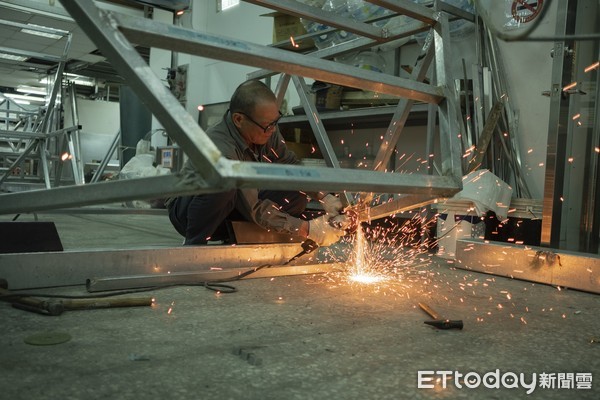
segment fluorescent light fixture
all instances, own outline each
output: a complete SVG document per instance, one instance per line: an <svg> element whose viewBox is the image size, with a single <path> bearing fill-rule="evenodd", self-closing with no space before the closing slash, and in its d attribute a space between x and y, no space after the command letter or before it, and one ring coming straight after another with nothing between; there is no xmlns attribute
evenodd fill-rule
<svg viewBox="0 0 600 400"><path fill-rule="evenodd" d="M240 1L238 0L218 0L217 3L217 12L223 11L238 5Z"/></svg>
<svg viewBox="0 0 600 400"><path fill-rule="evenodd" d="M20 86L16 88L16 91L23 93L32 94L42 95L45 96L47 95L47 90L46 92L45 88L39 87L24 86Z"/></svg>
<svg viewBox="0 0 600 400"><path fill-rule="evenodd" d="M45 98L32 96L23 95L11 93L4 93L3 92L4 96L14 99L15 101L18 100L32 101L41 102L45 102Z"/></svg>
<svg viewBox="0 0 600 400"><path fill-rule="evenodd" d="M96 86L94 85L96 84L92 81L76 79L72 81L78 85L92 87Z"/></svg>
<svg viewBox="0 0 600 400"><path fill-rule="evenodd" d="M45 37L53 39L60 39L64 36L62 35L48 32L40 30L23 28L21 32L33 35ZM29 23L27 25L32 27L33 28L41 28L47 30L52 30L54 29L42 26Z"/></svg>
<svg viewBox="0 0 600 400"><path fill-rule="evenodd" d="M78 85L85 86L94 87L96 83L95 79L86 77L81 75L69 73L63 73L63 80L68 81L66 80L73 82ZM46 77L39 79L38 83L46 85L53 82L54 78Z"/></svg>
<svg viewBox="0 0 600 400"><path fill-rule="evenodd" d="M11 54L2 52L0 52L0 58L15 61L24 61L28 59L28 57Z"/></svg>
<svg viewBox="0 0 600 400"><path fill-rule="evenodd" d="M13 101L18 104L28 105L32 104L28 101L24 100L14 99Z"/></svg>

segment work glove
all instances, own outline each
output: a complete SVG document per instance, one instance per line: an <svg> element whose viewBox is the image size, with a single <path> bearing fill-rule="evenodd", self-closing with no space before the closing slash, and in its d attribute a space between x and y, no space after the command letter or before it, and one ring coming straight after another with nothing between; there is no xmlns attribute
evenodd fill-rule
<svg viewBox="0 0 600 400"><path fill-rule="evenodd" d="M337 242L341 237L345 235L345 230L337 227L338 226L344 226L344 215L337 215L336 227L332 226L328 220L332 217L328 215L325 215L309 221L309 229L308 238L313 240L320 246L329 246Z"/></svg>
<svg viewBox="0 0 600 400"><path fill-rule="evenodd" d="M327 194L321 201L325 212L331 216L335 216L339 214L342 210L343 206L341 201L338 197L331 194Z"/></svg>

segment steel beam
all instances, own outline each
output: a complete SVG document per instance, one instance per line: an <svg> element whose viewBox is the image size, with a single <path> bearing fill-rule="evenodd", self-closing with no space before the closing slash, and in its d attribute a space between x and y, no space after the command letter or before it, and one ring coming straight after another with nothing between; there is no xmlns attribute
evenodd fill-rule
<svg viewBox="0 0 600 400"><path fill-rule="evenodd" d="M387 129L380 147L375 158L374 165L374 169L380 171L385 170L394 151L411 110L414 101L404 98L399 100L396 110ZM432 43L433 34L431 31L427 37L421 53L417 58L415 65L411 74L411 78L420 82L424 80L432 61L434 52Z"/></svg>
<svg viewBox="0 0 600 400"><path fill-rule="evenodd" d="M410 174L384 173L363 170L324 168L313 168L296 165L239 162L223 159L219 164L219 169L223 176L218 185L208 183L199 176L190 175L182 178L176 175L171 175L91 184L80 186L70 186L51 189L51 193L44 190L4 194L0 196L0 214L37 211L76 206L106 203L116 201L154 198L180 194L217 192L235 188L254 188L317 191L350 191L355 192L366 191L378 193L403 193L422 194L441 197L450 197L460 190L460 185L453 177Z"/></svg>
<svg viewBox="0 0 600 400"><path fill-rule="evenodd" d="M296 165L232 162L227 160L229 165L222 170L225 180L229 180L238 187L257 187L269 189L296 189L312 191L326 190L331 191L341 191L345 190L353 192L367 191L377 193L404 193L436 195L442 197L451 196L460 190L462 185L460 179L449 176L433 176L414 174L384 173L357 169L312 168Z"/></svg>
<svg viewBox="0 0 600 400"><path fill-rule="evenodd" d="M179 272L163 274L133 275L98 278L91 279L86 282L87 291L94 292L153 287L159 287L179 285L196 285L206 282L214 282L234 280L239 276L250 271L255 271L239 279L269 278L287 276L313 274L330 272L343 267L342 263L324 263L322 264L312 264L296 266L273 266L257 269L258 264L243 268L224 268L218 271L201 268L195 268L198 272Z"/></svg>
<svg viewBox="0 0 600 400"><path fill-rule="evenodd" d="M219 246L189 246L158 248L118 249L99 249L95 250L12 254L0 254L0 276L8 281L11 290L45 287L73 285L84 285L86 281L107 277L114 277L138 275L157 275L185 273L204 273L219 271L229 271L234 274L241 269L246 269L266 264L280 266L297 254L301 249L298 243L292 244ZM313 263L320 257L318 252L308 257L299 259L290 270L275 269L271 272L281 272L281 275L289 274L312 273L317 271L306 264ZM328 267L316 266L321 270Z"/></svg>
<svg viewBox="0 0 600 400"><path fill-rule="evenodd" d="M266 7L290 15L308 19L328 26L332 26L338 28L366 37L377 40L384 40L388 35L379 27L345 17L333 11L327 11L293 0L243 0L246 2L260 6Z"/></svg>
<svg viewBox="0 0 600 400"><path fill-rule="evenodd" d="M563 222L563 196L566 161L566 153L568 132L569 110L570 98L564 97L562 88L571 81L573 65L571 51L575 42L571 41L558 41L554 43L553 54L552 85L550 96L550 107L545 176L541 241L542 245L554 248L559 248L561 244L561 229ZM577 2L573 0L559 3L556 21L556 34L561 35L565 34L569 35L575 33L576 12Z"/></svg>
<svg viewBox="0 0 600 400"><path fill-rule="evenodd" d="M434 25L436 22L435 12L430 8L425 7L408 0L366 0L370 3L383 7L400 14L405 15L424 22L430 25Z"/></svg>
<svg viewBox="0 0 600 400"><path fill-rule="evenodd" d="M600 293L600 256L572 252L553 250L541 247L533 247L495 242L486 242L474 239L472 240L458 240L456 247L456 261L453 265L459 268L463 269L506 277L596 293Z"/></svg>
<svg viewBox="0 0 600 400"><path fill-rule="evenodd" d="M376 206L371 207L368 212L368 216L360 216L358 220L365 220L369 219L373 220L383 218L394 214L419 208L432 204L440 200L439 196L413 195L401 195L401 196L392 200Z"/></svg>
<svg viewBox="0 0 600 400"><path fill-rule="evenodd" d="M309 97L309 90L303 77L293 76L292 80L296 89L305 113L311 128L314 134L326 164L328 167L339 168L340 164L328 136L316 106L311 101Z"/></svg>
<svg viewBox="0 0 600 400"><path fill-rule="evenodd" d="M136 43L204 57L262 68L315 79L336 84L409 98L420 101L438 103L443 97L441 88L407 79L365 70L331 61L319 59L280 49L231 38L227 38L176 26L151 21L144 19L109 13L102 13L109 15L106 18L117 24L119 28L129 40ZM70 2L66 2L65 7L71 9Z"/></svg>
<svg viewBox="0 0 600 400"><path fill-rule="evenodd" d="M377 41L367 38L357 37L357 38L329 47L307 53L306 55L317 58L328 59L369 48L377 45ZM385 46L392 45L395 40L401 39L411 35L423 32L430 29L429 25L422 22L410 22L389 32L389 36ZM277 73L267 69L261 69L247 74L247 79L263 79ZM297 42L311 35L303 35L294 38Z"/></svg>
<svg viewBox="0 0 600 400"><path fill-rule="evenodd" d="M221 157L220 151L202 130L191 116L174 97L170 90L160 80L130 42L117 30L118 26L113 14L99 9L93 2L77 0L69 1L63 0L62 4L85 32L95 43L119 73L127 82L160 122L171 137L175 141L184 149L186 154L201 173L205 179L212 181L218 180L218 173L215 166L216 161ZM149 21L151 26L157 24ZM169 25L160 25L164 28Z"/></svg>
<svg viewBox="0 0 600 400"><path fill-rule="evenodd" d="M32 190L0 195L0 214L8 214L40 211L97 204L103 204L118 201L161 198L174 194L223 191L223 188L210 188L198 178L188 182L175 175L165 175L163 176L102 182L83 185L58 187L50 190Z"/></svg>
<svg viewBox="0 0 600 400"><path fill-rule="evenodd" d="M320 150L328 167L335 168L340 168L339 161L335 153L317 109L313 102L309 98L309 91L303 77L293 76L292 79L309 122ZM343 205L346 207L352 204L351 198L349 192L343 192L340 196Z"/></svg>
<svg viewBox="0 0 600 400"><path fill-rule="evenodd" d="M63 60L62 57L46 54L24 50L5 47L0 47L0 52L8 54L21 56L29 58L35 58L39 59L53 63L57 63Z"/></svg>
<svg viewBox="0 0 600 400"><path fill-rule="evenodd" d="M61 129L47 133L32 132L22 131L4 130L0 130L0 134L3 140L20 139L45 139L71 133L80 129L81 129L81 126L71 126L73 127L65 128Z"/></svg>
<svg viewBox="0 0 600 400"><path fill-rule="evenodd" d="M120 28L138 42L233 62L279 69L303 76L330 77L331 82L432 102L441 100L438 94L443 89L416 82L403 86L406 80L356 68L246 42L209 35L175 26L155 23L141 19L133 19L98 9L93 2L79 0L63 1L65 7L111 61L113 65L143 99L170 135L181 146L199 171L186 177L170 176L94 184L87 187L69 187L52 189L52 195L47 191L36 191L3 195L0 209L2 213L22 212L144 198L161 197L178 194L212 192L237 188L257 187L271 189L318 190L418 194L430 196L450 197L460 189L460 176L434 176L406 174L383 174L378 172L324 168L312 168L296 165L252 163L228 160L224 158L213 143L137 53Z"/></svg>
<svg viewBox="0 0 600 400"><path fill-rule="evenodd" d="M437 83L443 87L446 95L444 101L439 104L438 110L440 129L440 142L442 161L442 174L451 176L462 177L464 170L462 164L462 152L459 137L464 136L464 131L460 127L460 110L455 97L456 92L454 82L447 66L452 65L449 52L445 48L444 43L449 43L450 39L447 16L443 12L440 18L440 22L435 27L433 36L435 52L435 61L434 66Z"/></svg>

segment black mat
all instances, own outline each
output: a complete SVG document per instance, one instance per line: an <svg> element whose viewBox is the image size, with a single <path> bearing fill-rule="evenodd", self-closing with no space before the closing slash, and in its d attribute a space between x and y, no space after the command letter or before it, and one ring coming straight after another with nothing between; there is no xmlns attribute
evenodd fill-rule
<svg viewBox="0 0 600 400"><path fill-rule="evenodd" d="M54 223L52 222L0 222L0 253L15 253L40 252L63 251L63 247Z"/></svg>

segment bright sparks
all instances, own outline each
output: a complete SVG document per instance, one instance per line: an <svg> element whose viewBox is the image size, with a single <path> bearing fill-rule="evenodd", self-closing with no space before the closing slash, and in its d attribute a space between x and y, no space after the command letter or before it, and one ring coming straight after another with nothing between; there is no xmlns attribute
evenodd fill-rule
<svg viewBox="0 0 600 400"><path fill-rule="evenodd" d="M373 226L360 226L353 237L345 242L350 246L344 247L343 255L333 251L328 255L346 266L343 270L328 275L328 279L341 280L361 288L371 288L376 292L410 298L414 294L429 290L430 272L425 269L431 262L431 255L427 248L432 244L421 240L422 233L431 227L435 220L426 218L426 213L416 212L413 217L400 223L393 217L385 219L383 223Z"/></svg>
<svg viewBox="0 0 600 400"><path fill-rule="evenodd" d="M386 279L383 276L371 275L367 273L362 274L360 273L355 273L357 274L350 275L349 279L352 281L365 284L371 284L381 282Z"/></svg>
<svg viewBox="0 0 600 400"><path fill-rule="evenodd" d="M598 69L600 65L600 61L597 61L584 69L584 72L587 73L595 69Z"/></svg>

